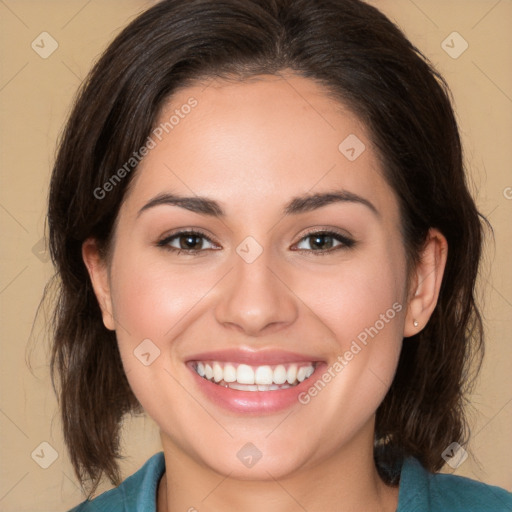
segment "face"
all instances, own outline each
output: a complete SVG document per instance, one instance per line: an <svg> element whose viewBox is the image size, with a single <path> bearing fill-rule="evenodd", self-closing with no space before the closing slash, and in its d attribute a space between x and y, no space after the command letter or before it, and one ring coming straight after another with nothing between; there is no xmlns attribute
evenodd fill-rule
<svg viewBox="0 0 512 512"><path fill-rule="evenodd" d="M406 264L397 199L385 180L366 128L350 111L332 100L316 82L290 74L285 77L267 76L239 83L215 81L183 89L174 95L159 117L158 127L176 115L167 128L153 133L151 147L139 166L118 216L111 262L105 270L103 289L95 285L108 328L115 328L124 367L132 389L148 414L158 423L167 448L190 461L239 478L277 478L310 468L357 448L373 446L374 414L392 382L402 343L406 313Z"/></svg>

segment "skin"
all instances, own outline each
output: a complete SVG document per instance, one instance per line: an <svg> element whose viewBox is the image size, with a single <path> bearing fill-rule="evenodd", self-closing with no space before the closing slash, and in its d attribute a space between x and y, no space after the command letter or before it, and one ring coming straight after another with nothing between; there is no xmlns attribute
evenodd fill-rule
<svg viewBox="0 0 512 512"><path fill-rule="evenodd" d="M421 259L408 282L397 198L385 179L365 126L344 106L330 98L319 84L290 72L241 82L216 81L194 85L175 93L162 112L157 125L193 96L199 104L142 160L118 216L111 260L101 261L94 239L83 244L83 255L108 329L115 329L126 374L136 396L160 429L167 470L158 488L158 511L197 510L293 511L300 507L312 511L396 510L399 489L386 486L377 473L373 459L374 414L393 380L403 339L424 328L436 304L446 259L447 245L443 236L432 228ZM306 405L299 404L278 413L247 416L222 409L202 396L185 361L198 352L228 348L279 349L312 355L331 366L359 334L372 325L396 302L403 307L330 383ZM344 189L371 202L378 213L357 202L336 202L311 211L285 216L281 209L295 196ZM161 205L138 212L149 201L162 192L216 199L227 214L221 219L196 213L174 205ZM202 230L214 243L199 238L200 253L177 254L155 245L169 233L190 228ZM305 236L312 230L333 229L357 241L351 248L330 239L336 247L330 252ZM151 365L145 367L132 353L142 340L150 338L161 352ZM349 161L337 147L350 134L355 134L367 148L355 161ZM256 260L248 264L235 250L247 236L252 236L264 250ZM242 465L235 454L249 441L263 453L261 459L250 469ZM171 245L179 247L179 237Z"/></svg>

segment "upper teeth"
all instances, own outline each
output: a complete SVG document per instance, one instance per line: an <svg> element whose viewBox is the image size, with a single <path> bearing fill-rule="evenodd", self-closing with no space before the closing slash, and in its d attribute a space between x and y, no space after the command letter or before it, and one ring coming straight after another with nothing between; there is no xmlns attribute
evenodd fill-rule
<svg viewBox="0 0 512 512"><path fill-rule="evenodd" d="M284 384L293 385L303 381L314 373L314 363L295 363L283 365L283 364L273 366L267 365L253 367L245 364L217 362L196 362L195 369L200 376L218 383L223 380L226 383L232 383L236 382L240 384L253 385L280 385Z"/></svg>

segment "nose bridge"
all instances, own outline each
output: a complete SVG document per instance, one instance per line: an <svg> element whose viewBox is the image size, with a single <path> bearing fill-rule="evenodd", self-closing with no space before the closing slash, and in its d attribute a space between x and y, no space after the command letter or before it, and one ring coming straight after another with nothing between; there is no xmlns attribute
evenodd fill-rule
<svg viewBox="0 0 512 512"><path fill-rule="evenodd" d="M269 326L276 328L288 325L295 320L297 313L297 307L292 294L276 275L278 272L273 268L271 251L261 249L255 258L255 248L250 241L241 243L233 257L234 268L226 282L215 311L216 318L219 323L226 325L234 325L249 335L256 336L263 330L267 331Z"/></svg>

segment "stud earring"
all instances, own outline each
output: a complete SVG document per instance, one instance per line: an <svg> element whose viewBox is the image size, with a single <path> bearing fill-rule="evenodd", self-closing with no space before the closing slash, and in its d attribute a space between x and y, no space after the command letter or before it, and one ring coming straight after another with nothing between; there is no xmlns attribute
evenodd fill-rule
<svg viewBox="0 0 512 512"><path fill-rule="evenodd" d="M419 322L416 320L414 320L413 323L414 327L418 327L419 326Z"/></svg>

